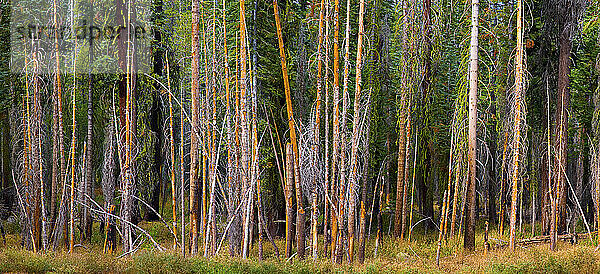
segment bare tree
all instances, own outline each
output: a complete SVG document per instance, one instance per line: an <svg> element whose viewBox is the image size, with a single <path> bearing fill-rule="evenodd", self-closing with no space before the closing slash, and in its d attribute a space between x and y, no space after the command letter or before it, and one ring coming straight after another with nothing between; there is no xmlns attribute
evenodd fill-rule
<svg viewBox="0 0 600 274"><path fill-rule="evenodd" d="M468 144L469 170L467 179L468 183L467 191L466 210L467 215L465 221L464 247L469 250L475 250L475 219L476 210L475 206L476 198L476 160L477 138L477 96L478 74L478 31L479 9L479 0L471 0L472 13L471 20L471 35L470 54L469 77L469 131Z"/></svg>
<svg viewBox="0 0 600 274"><path fill-rule="evenodd" d="M523 68L523 56L524 52L523 43L523 5L522 0L517 0L517 33L516 54L515 65L516 69L515 74L515 89L514 108L513 113L514 117L513 140L513 167L511 179L512 183L510 230L510 238L509 243L511 250L514 250L515 246L516 219L517 201L517 196L520 178L519 173L519 164L521 153L521 126L522 120L525 120L523 108L524 88L523 77L524 73Z"/></svg>
<svg viewBox="0 0 600 274"><path fill-rule="evenodd" d="M355 229L355 209L356 205L355 190L358 179L358 149L360 134L360 121L362 117L360 114L361 101L362 75L362 63L364 27L364 20L365 0L360 0L359 21L359 25L356 62L356 80L354 106L353 131L351 141L351 157L350 161L351 169L350 180L348 188L349 192L348 226L348 236L349 262L353 261Z"/></svg>
<svg viewBox="0 0 600 274"><path fill-rule="evenodd" d="M198 156L199 105L199 68L200 64L199 41L199 19L200 15L199 6L199 1L193 0L192 3L192 64L191 111L191 126L192 130L190 145L190 203L190 251L192 255L196 254L198 250L198 213L199 209L198 196Z"/></svg>

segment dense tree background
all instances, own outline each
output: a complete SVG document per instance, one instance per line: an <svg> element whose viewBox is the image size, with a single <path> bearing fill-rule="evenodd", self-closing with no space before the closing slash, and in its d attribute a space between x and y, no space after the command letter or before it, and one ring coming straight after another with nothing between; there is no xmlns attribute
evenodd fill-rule
<svg viewBox="0 0 600 274"><path fill-rule="evenodd" d="M258 146L258 175L260 204L251 201L252 235L262 242L262 221L269 237L285 237L286 202L284 196L286 164L286 143L290 142L285 93L272 2L267 0L245 1L248 60L240 60L240 3L232 1L200 1L200 128L191 128L192 38L192 10L190 1L154 1L145 8L153 14L148 20L156 33L151 49L153 69L135 76L135 95L130 101L135 114L134 189L133 224L143 221L162 221L171 226L173 193L177 214L189 223L190 135L202 131L200 162L200 210L216 212L217 231L210 241L218 244L222 234L242 232L242 223L232 221L232 201L243 202L246 196L231 187L229 157L234 158L255 141ZM380 228L386 235L393 230L397 203L410 210L406 238L413 230L438 235L437 225L442 224L443 235L463 234L468 167L468 76L471 2L442 0L365 0L362 78L358 115L354 111L360 4L352 0L347 11L345 0L339 3L339 47L340 111L347 107L342 153L346 153L346 180L350 180L350 157L353 119L359 119L358 175L353 197L345 197L338 206L346 207L351 199L364 202L367 225L351 224L373 234ZM519 237L550 233L550 194L564 196L567 202L558 234L586 230L585 221L594 229L598 227L599 142L600 11L596 0L524 0L525 85L526 124L523 128L517 206ZM324 191L341 181L340 175L332 174L334 93L334 0L320 1L278 1L294 114L300 142L300 173L307 224L311 219L311 194L316 191L318 198L318 233L331 235L331 211L325 208L342 194ZM112 65L119 57L115 49L97 44L90 74L61 71L63 142L68 165L73 137L75 164L66 170L74 169L78 213L91 209L92 222L99 223L103 242L108 212L121 217L123 194L121 167L117 150L124 135L119 120L120 81L125 73L94 73L92 68ZM484 0L479 3L479 80L476 165L476 217L495 226L509 226L512 143L516 33L516 1ZM3 1L0 10L0 118L0 187L20 189L21 198L15 211L26 239L30 225L23 206L37 203L26 196L40 189L30 189L26 165L28 137L26 129L34 115L26 113L33 77L9 68L16 52L32 50L10 48L11 1ZM34 77L39 81L40 132L40 169L36 171L43 181L46 227L57 247L67 220L49 209L59 205L63 184L70 189L70 174L52 186L53 166L54 111L56 100L56 72L51 69ZM567 27L571 29L567 144L566 189L549 189L549 173L563 172L547 155L556 138L560 40ZM231 149L231 132L237 132L238 100L248 100L250 117L256 114L256 134L246 148ZM248 62L248 98L238 98L240 62ZM86 163L92 163L91 191L93 202L87 200L84 190ZM399 134L405 134L405 170L398 170ZM405 176L409 198L403 202L397 191L398 176ZM88 91L91 95L92 142L88 144ZM115 211L108 208L106 190L113 182ZM216 173L216 188L210 189L210 179L201 180L213 168ZM108 179L106 163L114 155L114 179ZM313 143L315 120L320 119L319 143ZM345 40L346 13L350 13L350 40ZM203 200L202 191L215 198L214 206ZM534 221L539 225L530 232L521 227ZM349 62L348 83L344 83L344 62ZM318 249L331 248L332 244L319 240ZM91 159L85 159L84 147L92 147ZM75 241L94 238L84 232ZM111 1L94 1L95 5L113 5ZM24 240L24 245L32 249L39 245ZM348 60L344 60L345 44L349 43ZM319 29L321 11L324 16L324 29ZM251 94L255 89L257 102L254 109ZM60 0L60 5L66 8L73 3ZM484 228L483 222L476 222L476 231ZM174 231L181 246L181 231ZM81 49L82 56L90 53L90 48ZM315 117L317 105L321 107L320 117ZM342 85L349 87L345 100ZM242 244L229 238L228 245ZM117 138L110 133L118 125ZM346 185L339 185L339 191L347 191ZM171 137L175 148L172 162ZM230 69L226 80L225 61ZM423 21L429 11L430 23ZM315 145L319 154L310 154ZM123 221L115 217L110 224ZM134 228L136 235L146 235ZM305 225L308 237L311 226ZM72 133L73 116L76 127Z"/></svg>

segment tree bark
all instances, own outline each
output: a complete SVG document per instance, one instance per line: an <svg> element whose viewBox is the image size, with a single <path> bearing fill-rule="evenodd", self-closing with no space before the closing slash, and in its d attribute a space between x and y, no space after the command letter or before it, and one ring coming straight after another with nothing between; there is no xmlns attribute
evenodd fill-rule
<svg viewBox="0 0 600 274"><path fill-rule="evenodd" d="M519 170L521 151L521 120L525 119L522 108L524 93L523 72L523 56L524 52L523 45L523 15L522 0L517 0L517 33L516 54L515 65L516 69L515 74L515 94L513 116L514 114L513 133L513 167L511 179L512 183L510 230L510 234L509 243L510 249L514 251L515 245L517 199L517 195L520 181Z"/></svg>
<svg viewBox="0 0 600 274"><path fill-rule="evenodd" d="M469 67L469 121L468 144L468 176L466 208L464 244L464 248L470 251L475 250L475 225L476 213L475 209L476 191L476 174L477 128L477 96L478 74L478 31L479 9L479 0L472 0L471 5L472 9L471 24L470 64Z"/></svg>
<svg viewBox="0 0 600 274"><path fill-rule="evenodd" d="M317 64L317 85L316 98L313 133L314 140L313 149L313 163L315 170L319 170L319 165L320 135L321 103L323 84L322 76L323 56L322 52L323 42L324 10L325 12L324 4L325 0L321 0L320 6L318 30L319 34L318 37ZM318 218L317 201L317 192L319 181L317 178L319 176L314 176L312 184L312 193L311 201L312 205L311 224L311 230L312 242L311 247L313 260L317 259L318 244L317 229Z"/></svg>
<svg viewBox="0 0 600 274"><path fill-rule="evenodd" d="M123 251L128 252L132 248L133 240L131 223L135 223L134 216L136 203L133 197L136 189L135 180L135 160L134 158L136 146L134 137L136 134L136 109L135 105L136 91L135 82L136 84L135 63L129 56L133 56L133 49L130 44L131 38L127 28L121 28L119 32L119 38L117 42L118 50L118 64L121 71L119 82L119 102L121 127L124 131L125 138L121 138L123 154L121 153L122 161L121 171L123 196L121 206L121 214L124 221L122 230L123 236ZM128 26L135 21L135 12L126 8L130 5L135 6L135 0L125 6L122 0L115 0L116 6L115 13L117 24Z"/></svg>
<svg viewBox="0 0 600 274"><path fill-rule="evenodd" d="M401 84L399 111L398 147L397 174L396 205L395 209L394 236L397 238L401 238L404 232L402 219L405 208L404 195L405 183L406 185L404 173L405 172L406 152L406 108L408 97L408 75L409 71L408 56L408 6L407 4L408 0L403 0L403 30L402 47L403 51L402 55Z"/></svg>
<svg viewBox="0 0 600 274"><path fill-rule="evenodd" d="M340 86L339 77L339 27L339 0L334 0L334 26L333 49L334 58L333 63L333 127L332 140L333 144L332 151L331 176L331 187L330 196L325 198L330 199L331 207L331 231L329 240L331 247L331 256L332 260L335 260L335 248L338 235L338 226L339 222L338 217L339 200L336 199L339 188L340 152L340 97L339 90Z"/></svg>
<svg viewBox="0 0 600 274"><path fill-rule="evenodd" d="M356 82L355 90L353 128L351 143L351 160L350 158L351 171L350 180L348 188L349 192L348 227L348 237L349 263L353 262L355 234L355 209L356 205L355 190L358 179L358 150L360 130L360 121L362 117L360 113L362 85L362 56L364 29L364 18L365 0L360 0L358 40L357 45L356 70Z"/></svg>
<svg viewBox="0 0 600 274"><path fill-rule="evenodd" d="M54 93L53 100L53 145L52 168L52 184L50 204L50 224L55 225L55 221L57 214L57 210L58 190L64 180L64 176L66 164L64 157L63 127L62 108L62 89L60 73L60 60L58 38L58 28L55 28L54 35L55 69L55 74L53 84L53 89ZM58 17L57 10L58 0L54 0L53 3L53 22L54 26L58 26Z"/></svg>
<svg viewBox="0 0 600 274"><path fill-rule="evenodd" d="M164 141L161 126L163 121L163 117L160 99L160 95L159 91L161 87L157 81L154 86L153 103L150 115L150 124L151 130L155 136L156 140L154 144L154 154L153 169L156 176L156 182L152 191L151 201L150 204L153 210L147 210L146 220L150 221L155 221L159 220L159 216L154 212L159 212L161 194L164 188L165 188L162 175L163 163L163 157L162 150ZM158 76L163 76L163 70L164 62L163 58L164 52L162 49L162 34L160 30L154 30L154 51L153 61L154 59L153 70L154 74ZM154 0L154 20L153 24L161 26L162 10L162 0Z"/></svg>
<svg viewBox="0 0 600 274"><path fill-rule="evenodd" d="M297 223L296 230L297 238L298 258L304 259L304 210L302 206L302 192L300 186L299 169L298 171L299 163L298 145L297 141L294 116L291 98L291 93L287 68L285 51L283 42L283 38L277 4L277 0L273 1L277 32L279 49L286 101L286 105L290 132L290 140L292 145L293 153L294 179L296 187L297 213Z"/></svg>
<svg viewBox="0 0 600 274"><path fill-rule="evenodd" d="M554 161L555 179L555 187L557 203L556 216L557 224L556 233L561 233L566 231L566 189L567 157L568 123L568 114L570 107L570 91L569 87L570 59L572 43L568 31L564 31L559 38L559 53L558 84L556 109L555 118L555 142L554 142L556 154Z"/></svg>
<svg viewBox="0 0 600 274"><path fill-rule="evenodd" d="M285 175L286 179L286 182L284 191L286 204L286 242L285 257L289 259L292 254L293 230L293 206L292 202L293 182L293 148L290 142L286 146L286 163L285 161L286 171Z"/></svg>
<svg viewBox="0 0 600 274"><path fill-rule="evenodd" d="M190 147L190 232L190 252L193 256L198 250L198 215L199 211L198 194L198 183L199 161L198 149L199 143L199 95L200 91L199 84L200 53L199 36L199 22L200 18L199 4L199 0L192 0L192 61L191 65L192 69L191 90L191 124Z"/></svg>
<svg viewBox="0 0 600 274"><path fill-rule="evenodd" d="M367 198L367 187L369 183L370 179L369 174L369 167L370 153L369 149L370 139L370 124L371 106L370 102L371 98L371 93L369 93L367 100L367 104L364 117L365 117L365 128L364 130L366 135L363 141L363 145L364 153L362 174L360 191L361 190L360 206L359 213L360 211L359 230L359 240L358 255L359 263L363 265L365 257L366 240L367 228L366 224L367 214L366 210Z"/></svg>

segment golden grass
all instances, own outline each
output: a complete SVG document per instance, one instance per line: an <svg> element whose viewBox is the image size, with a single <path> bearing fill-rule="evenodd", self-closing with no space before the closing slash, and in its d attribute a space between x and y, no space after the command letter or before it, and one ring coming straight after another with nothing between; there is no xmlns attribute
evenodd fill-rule
<svg viewBox="0 0 600 274"><path fill-rule="evenodd" d="M93 237L92 242L76 249L73 255L61 250L43 253L35 253L19 248L20 239L19 235L13 234L8 235L6 245L0 243L0 272L77 272L94 273L98 272L155 273L327 273L335 272L348 273L354 272L373 273L423 272L432 273L454 272L483 273L572 273L596 273L600 271L600 254L595 252L595 244L586 239L578 245L560 242L556 252L550 252L548 244L525 247L519 247L513 253L506 248L498 248L484 255L482 234L478 234L476 240L478 248L474 253L463 252L460 237L443 242L439 268L436 264L436 233L416 231L411 242L398 240L385 236L378 249L378 257L374 253L374 237L368 241L366 260L363 265L345 263L337 265L324 258L324 252L319 253L320 259L316 261L309 259L303 261L278 259L274 255L273 247L267 239L263 241L265 261L259 262L257 258L258 249L256 242L251 251L251 259L229 258L226 245L215 258L205 259L200 256L182 258L177 251L170 250L161 254L147 244L135 255L124 258L102 254L100 237ZM169 231L160 223L145 224L143 226L165 247L170 247L172 243ZM285 243L284 239L275 239L281 253ZM493 239L505 239L493 231L489 233Z"/></svg>

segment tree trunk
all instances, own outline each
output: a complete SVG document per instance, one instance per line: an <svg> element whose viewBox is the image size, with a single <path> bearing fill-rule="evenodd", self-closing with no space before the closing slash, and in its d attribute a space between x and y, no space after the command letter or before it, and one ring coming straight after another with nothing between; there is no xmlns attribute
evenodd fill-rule
<svg viewBox="0 0 600 274"><path fill-rule="evenodd" d="M251 213L253 201L252 197L254 190L251 184L252 182L248 180L250 176L250 158L249 154L251 147L249 142L250 128L248 121L247 82L247 52L248 48L246 40L247 40L245 10L245 0L240 0L240 59L240 77L239 81L240 89L241 139L241 166L241 182L243 191L244 203L245 207L244 214L243 234L242 257L247 258L250 243L251 231L251 223L250 219L253 215Z"/></svg>
<svg viewBox="0 0 600 274"><path fill-rule="evenodd" d="M362 56L364 29L364 18L365 0L360 0L358 40L357 45L356 70L356 82L355 90L353 128L351 143L351 157L350 161L351 169L350 180L348 188L349 192L348 227L348 236L349 262L352 263L353 261L355 230L355 209L356 205L355 190L358 179L358 159L359 133L360 121L362 117L360 113L362 85Z"/></svg>
<svg viewBox="0 0 600 274"><path fill-rule="evenodd" d="M216 20L212 24L212 43L213 47L212 62L212 78L211 76L212 84L212 117L211 156L212 156L210 169L211 175L211 184L209 205L210 207L210 211L209 215L211 227L210 228L212 241L209 248L211 256L215 255L217 247L217 240L216 199L217 169L218 160L216 136L217 127L216 123L217 115L217 109L216 105L217 101L217 67L216 69L217 58L216 45L217 47L216 34ZM217 8L217 4L214 0L213 18L216 18Z"/></svg>
<svg viewBox="0 0 600 274"><path fill-rule="evenodd" d="M405 210L404 192L406 183L404 174L405 170L406 154L406 107L409 96L408 85L408 75L409 71L408 56L408 6L407 4L408 0L403 0L403 30L402 47L403 51L402 56L402 67L401 71L402 75L401 82L400 101L398 139L397 182L395 216L394 235L397 239L403 237L404 229L403 213Z"/></svg>
<svg viewBox="0 0 600 274"><path fill-rule="evenodd" d="M64 180L65 164L64 154L63 133L62 104L62 89L60 73L60 61L58 37L58 28L54 28L54 40L55 66L53 86L53 131L52 129L53 139L52 166L52 183L50 205L50 224L55 226L57 211L58 190ZM58 17L57 10L58 0L53 1L53 25L58 27Z"/></svg>
<svg viewBox="0 0 600 274"><path fill-rule="evenodd" d="M286 242L285 257L289 259L292 254L293 228L292 219L293 221L293 206L292 201L293 183L293 148L290 142L286 146L286 163L285 161L286 171L285 175L286 177L286 182L284 191L286 203Z"/></svg>
<svg viewBox="0 0 600 274"><path fill-rule="evenodd" d="M592 126L594 141L591 147L593 148L591 158L590 171L592 187L595 191L591 195L593 200L595 212L596 230L600 230L600 150L600 118L597 114L593 116ZM598 84L593 96L594 108L594 113L600 113L600 53L597 54L596 61L597 82ZM597 40L597 45L600 46L600 32L599 30ZM600 241L597 246L600 247Z"/></svg>
<svg viewBox="0 0 600 274"><path fill-rule="evenodd" d="M198 215L199 211L198 194L198 182L199 160L198 150L199 142L199 95L200 91L199 82L200 57L199 34L199 22L200 18L199 4L199 0L192 0L192 61L191 65L192 69L191 90L191 123L190 146L190 208L190 252L193 256L198 250Z"/></svg>
<svg viewBox="0 0 600 274"><path fill-rule="evenodd" d="M421 205L421 211L425 218L430 218L425 223L426 231L434 228L433 215L433 197L429 197L431 192L427 184L431 181L430 175L430 171L432 163L432 157L430 138L428 134L430 126L429 121L426 117L429 117L429 108L426 106L431 103L429 94L431 87L431 52L432 48L431 41L431 0L425 0L423 3L423 15L424 19L423 32L424 41L423 58L423 78L421 82L421 89L423 94L421 109L421 123L424 130L421 130L423 139L419 151L421 151L423 164L422 167L423 171L419 175L419 180L416 181L419 188L420 201Z"/></svg>
<svg viewBox="0 0 600 274"><path fill-rule="evenodd" d="M134 157L136 148L134 135L136 137L136 113L135 100L136 96L135 87L136 80L135 67L135 62L128 57L133 55L133 49L130 44L131 38L126 27L119 30L119 38L117 42L118 50L118 63L122 73L119 80L119 100L121 127L124 131L125 138L122 138L122 151L121 170L123 195L121 206L123 242L124 246L122 251L127 252L132 248L133 240L131 223L135 223L134 216L136 203L133 197L136 189L135 182L135 161ZM116 19L118 25L128 25L135 20L135 12L127 9L122 0L116 0L116 9L115 13Z"/></svg>
<svg viewBox="0 0 600 274"><path fill-rule="evenodd" d="M84 193L82 202L86 205L91 206L91 202L87 201L93 199L93 133L93 86L94 76L90 72L88 76L89 78L87 100L87 131L86 142L87 144L85 152L85 170L84 189ZM90 210L84 205L83 212L83 216L82 225L83 231L82 240L91 241L92 231L92 218Z"/></svg>
<svg viewBox="0 0 600 274"><path fill-rule="evenodd" d="M156 221L160 219L158 215L160 204L160 197L164 186L162 174L163 160L162 147L163 149L163 136L161 126L163 122L159 91L161 88L157 82L154 87L153 102L150 115L150 129L157 140L154 144L154 157L152 165L154 173L156 177L156 181L153 185L150 204L152 208L147 210L146 217L146 221ZM163 69L162 50L157 50L154 54L154 74L161 76L163 75ZM161 39L160 38L160 31L155 31L155 39ZM157 40L157 44L161 42ZM160 47L160 45L156 45L156 47Z"/></svg>
<svg viewBox="0 0 600 274"><path fill-rule="evenodd" d="M331 247L331 256L332 260L335 260L335 248L338 235L338 227L339 221L336 209L339 209L339 200L336 199L339 188L339 180L340 160L339 162L340 154L340 99L339 90L340 86L339 79L339 25L339 0L334 0L334 26L333 49L334 58L333 63L333 127L332 140L333 144L332 151L331 176L331 186L330 197L325 197L331 200L331 231L329 240Z"/></svg>
<svg viewBox="0 0 600 274"><path fill-rule="evenodd" d="M257 106L258 102L257 87L258 86L257 79L258 70L257 66L256 31L256 19L257 1L255 0L253 14L253 30L252 41L253 45L252 54L253 59L252 64L253 68L252 73L251 109L252 117L252 126L252 144L251 148L252 150L250 172L251 183L250 187L256 190L257 196L256 204L258 224L259 258L261 261L263 256L262 236L262 229L264 224L262 223L261 202L259 160L259 149L257 113ZM254 202L253 195L253 191L251 191L250 200ZM250 227L250 234L254 230ZM253 216L252 212L249 216Z"/></svg>
<svg viewBox="0 0 600 274"><path fill-rule="evenodd" d="M524 52L523 45L523 16L522 0L517 0L517 35L515 67L516 67L515 76L515 94L513 116L514 114L514 126L513 130L514 134L513 139L513 167L511 179L512 183L510 231L510 236L509 243L510 249L514 251L515 245L517 198L518 189L520 181L519 171L519 167L521 151L521 120L525 120L523 113L522 107L524 95L523 70L523 56Z"/></svg>
<svg viewBox="0 0 600 274"><path fill-rule="evenodd" d="M318 30L319 34L318 39L317 61L318 65L317 72L317 84L315 113L314 118L315 120L313 130L314 142L312 150L313 150L313 163L315 170L319 170L320 131L321 95L323 86L322 73L323 53L322 55L323 39L324 11L325 11L324 4L325 0L321 0L320 6ZM312 195L311 200L312 204L311 225L311 230L312 242L311 247L313 260L317 259L318 244L317 229L318 218L317 201L317 192L319 181L316 176L313 176L312 188Z"/></svg>
<svg viewBox="0 0 600 274"><path fill-rule="evenodd" d="M496 155L497 151L497 140L498 134L496 130L497 119L496 106L496 97L495 90L493 89L489 92L490 100L490 110L492 117L490 117L490 139L489 144L491 157L489 167L489 177L487 181L487 185L488 197L487 201L488 215L488 220L489 224L493 225L497 224L496 191L497 165L498 167ZM494 74L494 83L496 80L496 74ZM496 55L494 52L494 57Z"/></svg>
<svg viewBox="0 0 600 274"><path fill-rule="evenodd" d="M466 207L465 229L464 240L464 248L470 251L475 250L475 222L476 178L477 132L477 96L478 74L478 31L479 9L479 0L472 0L471 5L472 9L471 24L470 64L469 69L469 117L468 152L468 168L469 168L467 180L468 180Z"/></svg>
<svg viewBox="0 0 600 274"><path fill-rule="evenodd" d="M324 181L324 197L323 201L324 205L324 215L323 230L324 246L323 246L325 257L328 257L328 248L330 240L330 232L331 206L329 198L330 196L330 184L334 183L330 181L333 177L329 177L330 163L330 124L329 115L330 117L329 100L330 96L329 89L329 44L330 27L329 23L330 19L330 2L327 0L325 3L325 25L325 51L324 55L325 67L324 73L325 95L325 138L324 173L326 177Z"/></svg>
<svg viewBox="0 0 600 274"><path fill-rule="evenodd" d="M346 205L347 173L347 168L348 162L346 161L347 149L346 138L347 140L347 114L350 103L348 87L349 83L350 67L349 43L345 43L344 60L344 71L342 101L342 109L340 129L340 166L338 192L339 192L338 203L338 217L343 218L338 220L338 229L339 235L335 241L335 251L331 250L335 255L335 259L336 263L341 263L344 255L343 247L344 239L344 230L345 226L343 217L347 211ZM345 41L350 41L350 11L350 0L346 1L346 18Z"/></svg>
<svg viewBox="0 0 600 274"><path fill-rule="evenodd" d="M116 149L116 140L115 131L116 119L112 105L109 109L109 118L107 127L106 125L104 149L103 155L104 155L102 170L102 189L104 201L104 210L107 212L111 212L114 206L114 194L117 180L116 175L117 169L115 153ZM105 230L104 253L111 253L115 245L115 240L116 228L112 218L109 214L105 214L104 218L105 226Z"/></svg>
<svg viewBox="0 0 600 274"><path fill-rule="evenodd" d="M557 227L555 232L559 234L566 231L566 192L567 151L568 129L568 115L570 103L570 96L569 81L571 48L572 46L569 33L565 31L559 36L559 59L558 80L557 101L555 117L555 146L556 156L554 160L555 180L555 187L557 203L556 213Z"/></svg>
<svg viewBox="0 0 600 274"><path fill-rule="evenodd" d="M304 259L304 210L302 207L302 192L300 186L299 169L299 161L298 146L295 127L295 122L292 105L291 97L291 93L287 68L285 51L283 42L283 38L277 4L277 0L273 1L275 15L279 49L286 100L287 113L288 117L288 122L290 130L290 140L292 145L293 151L294 180L296 187L297 211L297 238L298 258Z"/></svg>
<svg viewBox="0 0 600 274"><path fill-rule="evenodd" d="M74 206L75 194L75 156L76 134L76 108L75 93L75 89L72 89L71 96L72 102L72 135L70 152L71 166L71 171L70 200L70 204L69 208L70 212L69 220L69 253L73 254L74 242L74 218L75 210Z"/></svg>
<svg viewBox="0 0 600 274"><path fill-rule="evenodd" d="M360 204L359 237L358 259L360 264L364 264L365 255L367 226L366 228L366 221L367 187L370 181L369 174L369 167L370 153L369 149L370 139L370 124L371 106L370 102L371 98L371 93L369 93L367 100L367 104L365 112L365 126L364 131L366 135L363 142L364 155L363 158L363 172L361 180L361 188L360 186L361 193Z"/></svg>

